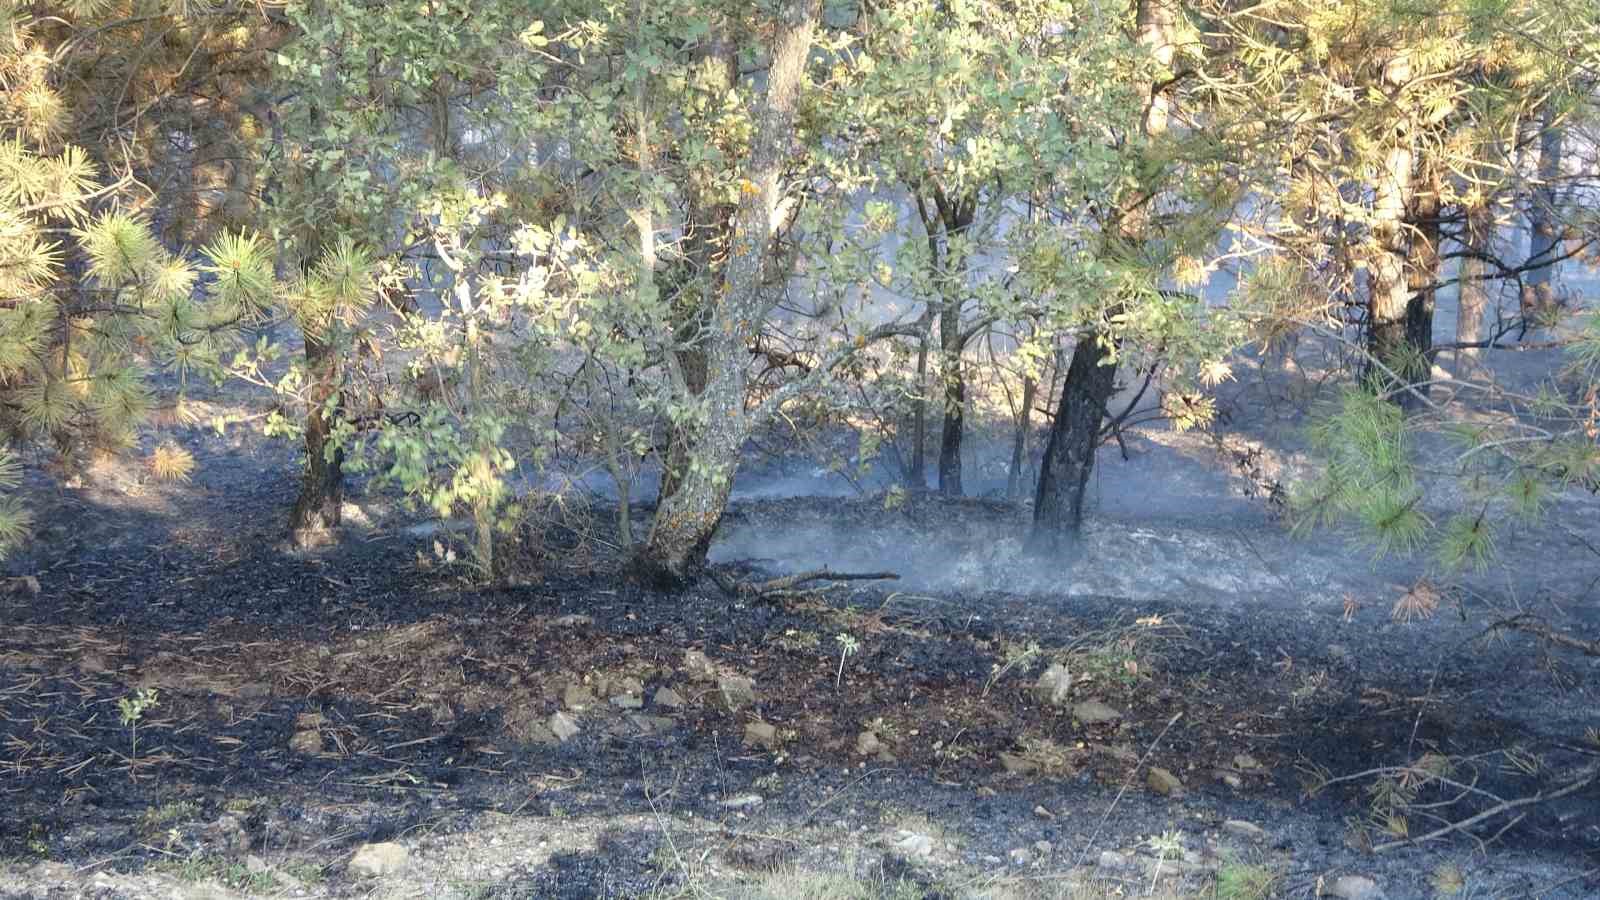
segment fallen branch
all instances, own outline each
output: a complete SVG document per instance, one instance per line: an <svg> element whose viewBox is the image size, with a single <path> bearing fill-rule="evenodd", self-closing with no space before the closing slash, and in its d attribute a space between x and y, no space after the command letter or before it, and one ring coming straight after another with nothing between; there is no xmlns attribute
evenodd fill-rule
<svg viewBox="0 0 1600 900"><path fill-rule="evenodd" d="M1600 640L1583 640L1552 628L1531 614L1521 614L1492 624L1485 630L1485 634L1501 629L1516 630L1531 634L1558 646L1576 650L1588 656L1600 657Z"/></svg>
<svg viewBox="0 0 1600 900"><path fill-rule="evenodd" d="M854 581L887 580L898 580L898 573L889 572L852 573L837 572L825 568L803 572L759 582L738 581L728 574L714 570L710 573L713 579L726 593L736 598L769 598L793 595L798 592L801 586L814 582L840 583Z"/></svg>
<svg viewBox="0 0 1600 900"><path fill-rule="evenodd" d="M1461 831L1486 820L1518 809L1570 795L1596 783L1600 778L1600 767L1586 770L1581 777L1556 790L1548 792L1541 791L1533 795L1503 802L1466 819L1446 825L1418 837L1386 842L1372 847L1373 852L1379 852L1420 843L1442 837L1454 832Z"/></svg>

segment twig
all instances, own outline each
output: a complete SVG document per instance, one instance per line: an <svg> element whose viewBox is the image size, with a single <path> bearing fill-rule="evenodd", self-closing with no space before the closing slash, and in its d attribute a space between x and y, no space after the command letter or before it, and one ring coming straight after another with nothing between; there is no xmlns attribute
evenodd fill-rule
<svg viewBox="0 0 1600 900"><path fill-rule="evenodd" d="M1151 743L1123 784L1091 834L1078 861L1079 866L1083 865L1088 853L1092 848L1100 833L1136 776L1153 753L1165 735L1183 717L1183 712L1179 711L1173 715Z"/></svg>
<svg viewBox="0 0 1600 900"><path fill-rule="evenodd" d="M1513 810L1556 799L1573 794L1595 783L1600 777L1600 768L1588 770L1585 776L1557 790L1547 793L1542 791L1530 796L1504 802L1459 822L1451 823L1419 837L1387 842L1372 847L1375 853L1432 840L1470 827L1478 823Z"/></svg>
<svg viewBox="0 0 1600 900"><path fill-rule="evenodd" d="M1556 645L1576 650L1588 656L1600 657L1600 640L1584 640L1553 629L1539 620L1531 614L1524 613L1494 623L1484 630L1484 634L1503 629L1519 630L1533 635Z"/></svg>
<svg viewBox="0 0 1600 900"><path fill-rule="evenodd" d="M900 576L893 572L848 573L836 572L824 568L794 574L761 582L739 582L729 575L715 570L711 571L712 578L725 592L734 597L765 597L784 594L793 590L800 585L817 581L838 582L880 580L898 580Z"/></svg>

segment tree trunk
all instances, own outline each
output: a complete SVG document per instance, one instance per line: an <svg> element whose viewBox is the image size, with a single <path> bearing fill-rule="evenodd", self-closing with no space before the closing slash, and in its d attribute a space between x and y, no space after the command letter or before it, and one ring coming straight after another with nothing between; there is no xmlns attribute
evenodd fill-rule
<svg viewBox="0 0 1600 900"><path fill-rule="evenodd" d="M947 301L940 313L941 374L944 412L939 464L939 490L942 495L958 497L963 495L961 454L964 425L965 384L962 358L961 333L961 309L958 302Z"/></svg>
<svg viewBox="0 0 1600 900"><path fill-rule="evenodd" d="M1460 268L1458 310L1455 339L1460 345L1484 341L1488 291L1489 266L1487 260L1492 248L1494 221L1492 207L1483 204L1466 211L1465 254ZM1481 375L1481 351L1477 348L1463 348L1455 351L1456 375L1459 379Z"/></svg>
<svg viewBox="0 0 1600 900"><path fill-rule="evenodd" d="M1416 371L1411 374L1417 390L1424 398L1430 395L1431 367L1430 362L1433 343L1433 323L1436 301L1436 287L1441 265L1439 246L1441 228L1439 220L1439 194L1435 186L1417 192L1408 224L1412 237L1409 244L1407 275L1408 298L1406 316L1406 340L1417 361ZM1406 397L1417 401L1416 394L1407 393Z"/></svg>
<svg viewBox="0 0 1600 900"><path fill-rule="evenodd" d="M741 450L752 423L746 406L750 342L772 308L766 285L775 219L782 195L780 178L794 141L794 117L814 31L820 15L820 0L790 0L779 5L765 93L754 101L750 157L742 171L748 184L726 231L726 253L717 257L718 270L691 273L707 291L698 300L708 321L696 344L705 351L706 385L695 400L696 412L682 422L681 437L687 463L676 470L674 490L661 499L648 536L633 557L634 573L661 587L677 587L690 582L701 567L728 501Z"/></svg>
<svg viewBox="0 0 1600 900"><path fill-rule="evenodd" d="M1100 439L1101 426L1115 382L1115 339L1092 330L1079 338L1063 383L1060 401L1041 464L1030 546L1034 554L1059 550L1064 539L1080 529L1084 496ZM1139 0L1136 11L1137 39L1163 67L1171 67L1176 54L1174 41L1178 12L1175 0ZM1107 240L1136 243L1144 239L1155 186L1128 193L1119 203L1118 217ZM1158 137L1167 131L1172 102L1165 85L1152 85L1141 128L1146 139ZM1107 319L1115 318L1121 304L1115 304Z"/></svg>
<svg viewBox="0 0 1600 900"><path fill-rule="evenodd" d="M1046 444L1035 501L1032 547L1035 551L1053 551L1060 548L1062 540L1081 527L1083 502L1100 440L1101 424L1114 387L1116 366L1108 362L1112 353L1098 334L1091 332L1080 338L1073 352L1054 421Z"/></svg>
<svg viewBox="0 0 1600 900"><path fill-rule="evenodd" d="M1396 402L1414 401L1415 397L1402 389L1403 385L1416 381L1420 362L1408 338L1408 315L1411 295L1405 263L1407 252L1404 222L1412 177L1413 153L1404 140L1388 152L1385 167L1377 185L1374 209L1373 239L1376 246L1376 258L1369 267L1369 325L1368 348L1375 362L1368 367L1367 379L1377 391L1394 393Z"/></svg>
<svg viewBox="0 0 1600 900"><path fill-rule="evenodd" d="M1555 110L1547 106L1542 117L1539 145L1538 185L1534 193L1529 214L1531 232L1527 265L1533 267L1527 274L1521 302L1521 310L1526 323L1537 327L1556 311L1555 280L1555 260L1559 255L1562 227L1559 220L1557 184L1560 176L1565 130L1555 119Z"/></svg>
<svg viewBox="0 0 1600 900"><path fill-rule="evenodd" d="M303 548L319 545L330 540L332 530L340 524L344 482L342 469L343 451L330 446L330 438L341 407L340 390L342 371L336 347L308 334L305 339L305 355L310 384L305 432L305 467L298 496L291 513L290 527L292 543Z"/></svg>
<svg viewBox="0 0 1600 900"><path fill-rule="evenodd" d="M907 487L914 492L924 492L927 488L926 476L927 386L927 366L929 355L929 336L925 328L918 339L916 375L917 394L913 402L913 444L910 468L906 473Z"/></svg>
<svg viewBox="0 0 1600 900"><path fill-rule="evenodd" d="M1031 410L1037 398L1038 380L1031 376L1024 376L1021 398L1021 409L1016 423L1006 495L1009 500L1015 500L1020 497L1022 486L1022 477L1027 464L1029 453L1029 440L1031 436Z"/></svg>

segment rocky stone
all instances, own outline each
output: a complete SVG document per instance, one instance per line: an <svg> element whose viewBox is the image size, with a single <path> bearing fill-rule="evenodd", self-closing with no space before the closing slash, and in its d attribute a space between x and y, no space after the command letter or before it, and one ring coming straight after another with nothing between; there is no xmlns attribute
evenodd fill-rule
<svg viewBox="0 0 1600 900"><path fill-rule="evenodd" d="M619 693L610 697L610 703L615 706L621 709L639 709L643 707L644 703L643 697L639 694L633 693Z"/></svg>
<svg viewBox="0 0 1600 900"><path fill-rule="evenodd" d="M1241 753L1236 755L1233 759L1233 763L1236 769L1247 771L1259 768L1261 765L1255 758L1248 754Z"/></svg>
<svg viewBox="0 0 1600 900"><path fill-rule="evenodd" d="M736 809L749 808L759 806L764 803L764 798L757 794L746 794L735 796L721 801L720 805L725 808Z"/></svg>
<svg viewBox="0 0 1600 900"><path fill-rule="evenodd" d="M245 866L247 871L258 874L269 871L270 867L262 858L254 854L248 854L245 859Z"/></svg>
<svg viewBox="0 0 1600 900"><path fill-rule="evenodd" d="M567 686L563 691L562 704L567 710L581 711L593 705L595 701L594 693L588 686L574 683Z"/></svg>
<svg viewBox="0 0 1600 900"><path fill-rule="evenodd" d="M1072 708L1074 718L1086 725L1105 724L1115 722L1122 718L1122 713L1097 700L1090 700L1075 704Z"/></svg>
<svg viewBox="0 0 1600 900"><path fill-rule="evenodd" d="M768 750L777 750L782 743L776 727L769 723L757 720L747 723L744 730L744 743L748 746L757 747Z"/></svg>
<svg viewBox="0 0 1600 900"><path fill-rule="evenodd" d="M642 735L650 735L664 733L673 729L677 723L673 718L636 714L628 716L628 720Z"/></svg>
<svg viewBox="0 0 1600 900"><path fill-rule="evenodd" d="M1101 853L1097 862L1098 868L1108 871L1124 871L1134 867L1135 863L1129 856L1118 851L1106 850Z"/></svg>
<svg viewBox="0 0 1600 900"><path fill-rule="evenodd" d="M1034 761L1018 755L1002 752L999 756L999 761L1006 772L1016 775L1026 775L1036 773L1039 767Z"/></svg>
<svg viewBox="0 0 1600 900"><path fill-rule="evenodd" d="M981 798L989 798L997 796L997 791L985 785L977 788L976 795Z"/></svg>
<svg viewBox="0 0 1600 900"><path fill-rule="evenodd" d="M295 731L289 742L289 748L296 753L309 756L320 754L324 748L324 742L320 731L316 727Z"/></svg>
<svg viewBox="0 0 1600 900"><path fill-rule="evenodd" d="M230 813L223 815L206 827L204 834L206 842L212 844L214 849L221 854L232 856L247 851L251 846L251 840L243 820L238 816Z"/></svg>
<svg viewBox="0 0 1600 900"><path fill-rule="evenodd" d="M546 746L552 746L557 744L561 741L551 729L540 723L531 723L522 729L519 736L524 742Z"/></svg>
<svg viewBox="0 0 1600 900"><path fill-rule="evenodd" d="M1034 843L1033 848L1036 854L1042 859L1048 859L1053 852L1053 846L1050 841L1040 840Z"/></svg>
<svg viewBox="0 0 1600 900"><path fill-rule="evenodd" d="M1183 785L1181 780L1169 770L1159 767L1152 767L1149 771L1147 777L1147 785L1154 792L1163 796L1173 796L1180 795L1183 791Z"/></svg>
<svg viewBox="0 0 1600 900"><path fill-rule="evenodd" d="M358 848L348 864L349 873L358 877L378 877L391 874L403 868L409 857L409 851L402 845L391 842L365 844Z"/></svg>
<svg viewBox="0 0 1600 900"><path fill-rule="evenodd" d="M1027 866L1032 862L1033 856L1032 852L1027 848L1020 847L1011 849L1008 853L1008 858L1011 864L1015 866Z"/></svg>
<svg viewBox="0 0 1600 900"><path fill-rule="evenodd" d="M1324 886L1324 895L1342 900L1383 900L1385 894L1373 879L1358 875L1343 875Z"/></svg>
<svg viewBox="0 0 1600 900"><path fill-rule="evenodd" d="M1242 778L1234 772L1223 770L1219 770L1214 773L1217 780L1236 790L1242 789L1244 783Z"/></svg>
<svg viewBox="0 0 1600 900"><path fill-rule="evenodd" d="M883 744L875 733L870 730L865 730L858 735L855 744L855 751L858 755L869 756L879 753L883 748Z"/></svg>
<svg viewBox="0 0 1600 900"><path fill-rule="evenodd" d="M1072 677L1067 666L1061 663L1055 663L1048 667L1040 676L1031 689L1035 701L1043 705L1062 707L1066 705L1071 691Z"/></svg>
<svg viewBox="0 0 1600 900"><path fill-rule="evenodd" d="M718 690L717 695L722 707L731 713L756 704L757 700L753 679L738 675L724 675L717 679Z"/></svg>
<svg viewBox="0 0 1600 900"><path fill-rule="evenodd" d="M683 668L687 675L693 680L703 682L715 681L718 677L718 671L716 667L704 653L696 650L687 650L684 655Z"/></svg>
<svg viewBox="0 0 1600 900"><path fill-rule="evenodd" d="M546 726L559 742L564 743L577 735L581 730L577 723L563 711L558 711L549 717Z"/></svg>
<svg viewBox="0 0 1600 900"><path fill-rule="evenodd" d="M565 614L552 620L552 624L558 627L569 628L588 626L593 624L593 617L581 614Z"/></svg>
<svg viewBox="0 0 1600 900"><path fill-rule="evenodd" d="M932 855L933 847L933 840L929 835L906 831L900 831L894 845L895 850L907 858L916 859L924 859Z"/></svg>
<svg viewBox="0 0 1600 900"><path fill-rule="evenodd" d="M1045 820L1056 820L1056 815L1042 805L1036 805L1033 809L1033 814L1038 817Z"/></svg>
<svg viewBox="0 0 1600 900"><path fill-rule="evenodd" d="M671 709L680 709L686 705L685 698L669 687L661 687L654 693L652 701L655 705Z"/></svg>
<svg viewBox="0 0 1600 900"><path fill-rule="evenodd" d="M1264 842L1268 836L1265 830L1250 822L1242 820L1228 820L1223 823L1222 829L1225 833L1257 842Z"/></svg>

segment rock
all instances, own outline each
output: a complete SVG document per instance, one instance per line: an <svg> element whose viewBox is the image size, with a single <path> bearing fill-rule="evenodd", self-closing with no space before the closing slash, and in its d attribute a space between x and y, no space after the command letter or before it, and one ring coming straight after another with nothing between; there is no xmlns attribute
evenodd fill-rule
<svg viewBox="0 0 1600 900"><path fill-rule="evenodd" d="M748 746L758 747L768 750L777 750L781 744L781 741L776 728L772 724L757 720L747 724L744 731L744 743Z"/></svg>
<svg viewBox="0 0 1600 900"><path fill-rule="evenodd" d="M1090 725L1111 723L1120 720L1122 716L1120 712L1097 700L1090 700L1075 704L1072 708L1073 716L1081 723Z"/></svg>
<svg viewBox="0 0 1600 900"><path fill-rule="evenodd" d="M985 785L977 788L976 795L981 798L989 798L997 796L997 791Z"/></svg>
<svg viewBox="0 0 1600 900"><path fill-rule="evenodd" d="M581 684L568 684L563 693L563 706L569 710L580 711L593 705L595 701L594 692L588 687Z"/></svg>
<svg viewBox="0 0 1600 900"><path fill-rule="evenodd" d="M726 675L718 678L718 698L723 708L730 712L735 712L745 707L754 705L757 701L753 680L747 677L738 675Z"/></svg>
<svg viewBox="0 0 1600 900"><path fill-rule="evenodd" d="M643 707L644 701L641 695L632 693L626 693L613 695L610 699L611 704L622 709L639 709Z"/></svg>
<svg viewBox="0 0 1600 900"><path fill-rule="evenodd" d="M641 734L650 735L664 733L672 730L677 724L675 720L667 717L634 714L628 717L628 722L638 729Z"/></svg>
<svg viewBox="0 0 1600 900"><path fill-rule="evenodd" d="M326 718L319 712L302 712L296 716L295 725L296 730L302 730L319 728L326 722Z"/></svg>
<svg viewBox="0 0 1600 900"><path fill-rule="evenodd" d="M547 721L547 727L560 743L564 743L577 735L581 730L577 723L563 711L558 711L549 717Z"/></svg>
<svg viewBox="0 0 1600 900"><path fill-rule="evenodd" d="M13 591L36 596L41 593L41 585L37 577L29 575L11 578L9 582Z"/></svg>
<svg viewBox="0 0 1600 900"><path fill-rule="evenodd" d="M1126 855L1116 851L1106 850L1101 853L1097 862L1098 868L1109 871L1123 871L1133 867L1134 863L1132 859Z"/></svg>
<svg viewBox="0 0 1600 900"><path fill-rule="evenodd" d="M526 742L546 746L552 746L557 744L561 741L551 729L540 723L531 723L521 730L519 737Z"/></svg>
<svg viewBox="0 0 1600 900"><path fill-rule="evenodd" d="M1002 752L999 756L1000 763L1007 773L1018 775L1028 775L1038 772L1038 764L1024 757L1013 754Z"/></svg>
<svg viewBox="0 0 1600 900"><path fill-rule="evenodd" d="M705 682L715 681L719 674L717 668L704 653L696 650L686 650L684 656L683 667L688 676L694 681Z"/></svg>
<svg viewBox="0 0 1600 900"><path fill-rule="evenodd" d="M764 798L757 794L745 794L729 798L720 803L721 807L732 809L748 808L762 805L764 802Z"/></svg>
<svg viewBox="0 0 1600 900"><path fill-rule="evenodd" d="M250 849L251 841L243 820L238 816L230 813L223 815L204 829L204 841L214 845L214 849L223 855L237 855Z"/></svg>
<svg viewBox="0 0 1600 900"><path fill-rule="evenodd" d="M1222 829L1225 833L1257 842L1264 842L1267 837L1265 830L1250 822L1242 820L1228 820L1223 823Z"/></svg>
<svg viewBox="0 0 1600 900"><path fill-rule="evenodd" d="M655 705L672 709L680 709L686 705L685 698L669 687L661 687L654 693L652 701Z"/></svg>
<svg viewBox="0 0 1600 900"><path fill-rule="evenodd" d="M1051 855L1053 851L1053 846L1050 841L1041 840L1034 842L1033 849L1041 859L1048 859Z"/></svg>
<svg viewBox="0 0 1600 900"><path fill-rule="evenodd" d="M1216 779L1236 790L1242 789L1243 785L1243 779L1238 775L1233 772L1224 770L1216 770L1215 775Z"/></svg>
<svg viewBox="0 0 1600 900"><path fill-rule="evenodd" d="M391 874L403 868L409 857L409 851L402 845L391 842L365 844L358 848L348 864L348 871L353 875L359 877L377 877Z"/></svg>
<svg viewBox="0 0 1600 900"><path fill-rule="evenodd" d="M553 619L552 624L558 627L569 628L588 626L593 624L593 618L587 615L579 614L566 614Z"/></svg>
<svg viewBox="0 0 1600 900"><path fill-rule="evenodd" d="M1042 805L1036 805L1033 809L1033 814L1041 819L1050 820L1056 820L1056 815Z"/></svg>
<svg viewBox="0 0 1600 900"><path fill-rule="evenodd" d="M1032 852L1026 848L1019 847L1013 849L1008 852L1008 858L1011 864L1015 866L1027 866L1032 862L1033 856Z"/></svg>
<svg viewBox="0 0 1600 900"><path fill-rule="evenodd" d="M900 831L899 838L894 845L897 851L908 858L919 859L924 859L932 855L933 841L929 835L914 832Z"/></svg>
<svg viewBox="0 0 1600 900"><path fill-rule="evenodd" d="M1183 785L1180 779L1168 770L1160 767L1152 767L1147 776L1147 784L1152 791L1163 796L1174 796L1183 793Z"/></svg>
<svg viewBox="0 0 1600 900"><path fill-rule="evenodd" d="M1067 666L1061 663L1054 663L1045 670L1030 690L1034 697L1039 704L1059 707L1065 706L1071 691L1072 677Z"/></svg>
<svg viewBox="0 0 1600 900"><path fill-rule="evenodd" d="M1358 875L1345 875L1337 878L1329 885L1324 886L1324 896L1339 898L1341 900L1381 900L1386 895L1372 878Z"/></svg>
<svg viewBox="0 0 1600 900"><path fill-rule="evenodd" d="M1261 764L1253 757L1248 754L1241 753L1236 755L1233 759L1234 767L1240 770L1251 770L1259 768Z"/></svg>
<svg viewBox="0 0 1600 900"><path fill-rule="evenodd" d="M270 867L263 859L254 854L248 854L245 859L245 866L247 870L252 873L263 873L269 871Z"/></svg>
<svg viewBox="0 0 1600 900"><path fill-rule="evenodd" d="M295 732L289 742L289 747L292 751L304 755L317 755L323 752L324 742L320 731L314 727Z"/></svg>
<svg viewBox="0 0 1600 900"><path fill-rule="evenodd" d="M883 744L875 733L870 730L865 730L858 735L855 745L855 751L858 755L867 756L876 754L883 750Z"/></svg>

